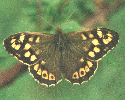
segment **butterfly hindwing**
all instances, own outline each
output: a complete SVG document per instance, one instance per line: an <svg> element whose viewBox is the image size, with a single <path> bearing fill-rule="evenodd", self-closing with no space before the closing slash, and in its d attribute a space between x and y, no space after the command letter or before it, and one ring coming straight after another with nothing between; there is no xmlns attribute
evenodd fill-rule
<svg viewBox="0 0 125 100"><path fill-rule="evenodd" d="M53 64L52 62L53 65L50 65L50 63L46 64L48 63L42 61L42 63L40 60L39 62L33 65L29 66L29 70L31 74L34 78L35 79L40 83L40 84L45 85L48 87L53 86L51 85L55 85L62 80L62 73L59 68L59 66L57 66L58 64L54 66L54 62ZM51 62L54 60L50 61ZM51 66L53 67L50 67Z"/></svg>
<svg viewBox="0 0 125 100"><path fill-rule="evenodd" d="M73 84L82 84L84 82L89 80L91 76L92 77L93 76L95 71L96 71L97 67L97 61L92 61L88 59L85 58L87 57L83 57L82 53L78 51L73 51L69 49L67 49L63 52L65 52L65 55L63 57L64 63L65 61L64 67L65 65L65 71L64 76L65 74L65 79Z"/></svg>

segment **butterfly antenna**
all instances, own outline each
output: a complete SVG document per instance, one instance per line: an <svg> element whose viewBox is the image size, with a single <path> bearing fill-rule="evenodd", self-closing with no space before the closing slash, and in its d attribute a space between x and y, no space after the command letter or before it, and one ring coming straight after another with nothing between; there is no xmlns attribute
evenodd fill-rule
<svg viewBox="0 0 125 100"><path fill-rule="evenodd" d="M50 25L55 28L56 27L47 21L47 20L40 16L44 21ZM39 15L38 14L38 16L39 16Z"/></svg>
<svg viewBox="0 0 125 100"><path fill-rule="evenodd" d="M72 15L76 10L74 10L70 15L66 21L67 22L62 23L60 26L65 23L67 23L70 18Z"/></svg>

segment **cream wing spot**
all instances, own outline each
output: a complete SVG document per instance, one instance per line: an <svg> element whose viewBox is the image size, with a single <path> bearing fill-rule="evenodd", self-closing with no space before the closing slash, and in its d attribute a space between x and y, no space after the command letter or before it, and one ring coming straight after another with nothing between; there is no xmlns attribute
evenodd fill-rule
<svg viewBox="0 0 125 100"><path fill-rule="evenodd" d="M88 72L91 70L89 68L86 64L85 69L85 71Z"/></svg>
<svg viewBox="0 0 125 100"><path fill-rule="evenodd" d="M12 43L16 41L16 39L12 39L10 43Z"/></svg>
<svg viewBox="0 0 125 100"><path fill-rule="evenodd" d="M83 56L80 60L80 62L84 62Z"/></svg>
<svg viewBox="0 0 125 100"><path fill-rule="evenodd" d="M97 47L94 47L93 50L95 53L99 53L100 51L101 50Z"/></svg>
<svg viewBox="0 0 125 100"><path fill-rule="evenodd" d="M40 41L40 37L37 37L36 42L37 43L41 42Z"/></svg>
<svg viewBox="0 0 125 100"><path fill-rule="evenodd" d="M79 77L81 77L85 76L86 72L85 74L85 69L84 68L80 68L79 71Z"/></svg>
<svg viewBox="0 0 125 100"><path fill-rule="evenodd" d="M35 61L35 59L37 59L35 55L32 55L30 59L30 61Z"/></svg>
<svg viewBox="0 0 125 100"><path fill-rule="evenodd" d="M95 57L95 53L92 51L91 51L87 54L91 57Z"/></svg>
<svg viewBox="0 0 125 100"><path fill-rule="evenodd" d="M18 50L20 49L21 45L22 44L19 44L15 46L15 49Z"/></svg>
<svg viewBox="0 0 125 100"><path fill-rule="evenodd" d="M92 40L92 43L95 45L99 45L99 41L97 39L93 39L95 40Z"/></svg>
<svg viewBox="0 0 125 100"><path fill-rule="evenodd" d="M109 37L107 38L109 39L103 39L103 43L106 44L107 44L113 40Z"/></svg>
<svg viewBox="0 0 125 100"><path fill-rule="evenodd" d="M21 46L21 44L16 45L15 42L10 46L13 48L17 50L19 50Z"/></svg>
<svg viewBox="0 0 125 100"><path fill-rule="evenodd" d="M30 51L28 51L23 55L26 57L30 57L31 54Z"/></svg>
<svg viewBox="0 0 125 100"><path fill-rule="evenodd" d="M13 49L14 48L16 47L16 46L15 42L11 45Z"/></svg>
<svg viewBox="0 0 125 100"><path fill-rule="evenodd" d="M88 38L83 34L81 34L83 40L86 40Z"/></svg>
<svg viewBox="0 0 125 100"><path fill-rule="evenodd" d="M48 74L47 70L43 70L42 73L42 78L47 79L48 79Z"/></svg>
<svg viewBox="0 0 125 100"><path fill-rule="evenodd" d="M31 42L33 42L33 37L30 37L29 40Z"/></svg>
<svg viewBox="0 0 125 100"><path fill-rule="evenodd" d="M108 33L107 32L107 36L112 37L113 37L112 34Z"/></svg>
<svg viewBox="0 0 125 100"><path fill-rule="evenodd" d="M37 72L38 75L41 75L42 71L40 67Z"/></svg>
<svg viewBox="0 0 125 100"><path fill-rule="evenodd" d="M44 65L45 65L46 62L45 61L41 61L41 64Z"/></svg>
<svg viewBox="0 0 125 100"><path fill-rule="evenodd" d="M34 70L37 71L39 67L39 64L37 64L34 66Z"/></svg>
<svg viewBox="0 0 125 100"><path fill-rule="evenodd" d="M49 80L55 80L55 76L51 73L49 73Z"/></svg>
<svg viewBox="0 0 125 100"><path fill-rule="evenodd" d="M89 67L89 68L93 66L93 63L91 61L87 61L87 63Z"/></svg>
<svg viewBox="0 0 125 100"><path fill-rule="evenodd" d="M23 44L24 38L25 40L25 35L23 34L20 36L20 40Z"/></svg>
<svg viewBox="0 0 125 100"><path fill-rule="evenodd" d="M28 50L31 46L28 42L27 44L25 44L24 50Z"/></svg>
<svg viewBox="0 0 125 100"><path fill-rule="evenodd" d="M102 32L98 27L97 31L97 35L100 37L98 38L102 38L103 33Z"/></svg>
<svg viewBox="0 0 125 100"><path fill-rule="evenodd" d="M79 78L78 73L77 71L73 73L72 78L73 79L78 79Z"/></svg>
<svg viewBox="0 0 125 100"><path fill-rule="evenodd" d="M89 34L89 36L88 34L89 38L94 38L93 34Z"/></svg>

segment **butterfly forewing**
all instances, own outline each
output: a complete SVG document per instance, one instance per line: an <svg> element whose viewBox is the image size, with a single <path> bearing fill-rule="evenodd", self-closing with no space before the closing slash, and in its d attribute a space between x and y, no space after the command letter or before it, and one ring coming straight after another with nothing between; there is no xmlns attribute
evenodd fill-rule
<svg viewBox="0 0 125 100"><path fill-rule="evenodd" d="M114 47L117 45L119 38L119 36L117 32L104 28L97 28L93 29L86 31L83 30L69 33L67 35L69 41L72 41L70 42L71 44L71 48L74 49L74 48L81 52L83 56L84 56L89 59L93 60L97 60L101 59L104 55L108 53L108 51L109 51Z"/></svg>
<svg viewBox="0 0 125 100"><path fill-rule="evenodd" d="M47 34L49 35L45 34L36 32L24 32L22 33L17 33L13 35L10 36L4 40L4 44L6 51L14 56L19 60L24 63L30 65L35 63L41 58L41 54L45 53L48 49L50 45L51 46L53 38L53 35L51 34Z"/></svg>

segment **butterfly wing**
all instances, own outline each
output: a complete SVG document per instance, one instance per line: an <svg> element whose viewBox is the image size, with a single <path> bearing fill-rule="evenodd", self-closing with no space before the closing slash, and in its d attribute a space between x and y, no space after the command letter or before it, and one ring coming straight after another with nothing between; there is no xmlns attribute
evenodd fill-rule
<svg viewBox="0 0 125 100"><path fill-rule="evenodd" d="M81 84L86 81L88 81L91 76L93 75L97 68L97 61L92 61L88 59L81 54L81 52L77 51L76 51L73 49L69 48L69 49L64 51L65 55L64 57L63 55L63 60L65 63L64 62L65 69L65 73L64 71L65 77L65 79L70 82L74 84Z"/></svg>
<svg viewBox="0 0 125 100"><path fill-rule="evenodd" d="M73 32L66 34L67 38L68 41L66 46L67 48L64 52L65 56L63 58L64 62L66 62L65 65L65 67L67 71L65 75L66 80L68 80L73 83L75 84L76 83L80 84L84 82L85 81L89 80L89 79L94 73L97 67L98 60L99 60L105 55L114 47L117 45L119 37L118 33L114 31L104 28L96 28L98 29L94 29L83 31L84 30Z"/></svg>
<svg viewBox="0 0 125 100"><path fill-rule="evenodd" d="M68 40L69 38L70 43L73 43L70 45L75 45L70 47L72 48L77 46L77 48L75 48L83 53L81 54L83 54L89 59L94 60L98 60L100 59L106 54L113 48L117 45L119 38L119 37L118 33L112 30L111 30L104 28L95 28L97 29L93 29L84 31L83 30L74 32L67 34Z"/></svg>
<svg viewBox="0 0 125 100"><path fill-rule="evenodd" d="M59 67L60 65L59 61L60 59L60 55L58 51L57 50L52 52L51 50L53 49L51 48L49 48L49 51L53 53L52 54L52 56L51 54L48 58L46 54L43 58L45 60L42 60L42 59L37 62L36 64L29 66L29 70L32 76L37 80L38 80L39 83L45 85L49 87L56 84L62 80L62 73L59 68L61 67Z"/></svg>
<svg viewBox="0 0 125 100"><path fill-rule="evenodd" d="M37 32L24 32L22 33L17 33L13 35L12 35L5 39L3 44L4 44L6 51L11 54L15 57L20 61L24 63L25 64L29 65L29 69L31 74L32 74L35 79L39 81L39 83L44 84L47 86L55 85L58 81L62 79L61 73L59 69L60 64L59 63L60 57L60 53L58 49L56 51L54 47L55 45L53 41L54 35L50 34L45 34Z"/></svg>
<svg viewBox="0 0 125 100"><path fill-rule="evenodd" d="M5 39L3 43L5 48L7 52L11 54L15 57L20 61L28 65L31 65L35 63L39 60L41 56L40 54L46 51L51 44L52 38L53 40L53 35L51 34L45 34L37 32L25 32L21 33L17 33L12 35ZM43 48L44 50L43 52L42 50ZM40 50L41 49L41 52Z"/></svg>

